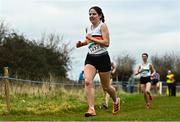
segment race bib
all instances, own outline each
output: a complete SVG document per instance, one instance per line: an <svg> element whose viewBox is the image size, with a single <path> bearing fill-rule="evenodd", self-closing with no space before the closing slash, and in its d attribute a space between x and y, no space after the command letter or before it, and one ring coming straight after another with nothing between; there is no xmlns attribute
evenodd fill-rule
<svg viewBox="0 0 180 122"><path fill-rule="evenodd" d="M101 50L101 49L100 45L95 44L94 42L90 42L90 44L88 48L89 48L90 53L95 53Z"/></svg>
<svg viewBox="0 0 180 122"><path fill-rule="evenodd" d="M141 76L148 76L150 72L149 73L149 69L142 69L141 72Z"/></svg>

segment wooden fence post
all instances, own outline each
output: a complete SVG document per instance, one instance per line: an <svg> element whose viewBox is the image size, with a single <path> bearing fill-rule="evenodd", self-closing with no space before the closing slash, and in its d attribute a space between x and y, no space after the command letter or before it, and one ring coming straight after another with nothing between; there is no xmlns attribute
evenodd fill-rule
<svg viewBox="0 0 180 122"><path fill-rule="evenodd" d="M162 95L162 82L160 80L159 85L159 94Z"/></svg>
<svg viewBox="0 0 180 122"><path fill-rule="evenodd" d="M5 79L5 96L7 108L8 111L10 111L10 93L9 84L9 80L7 79ZM9 77L8 67L4 67L4 77L7 78Z"/></svg>

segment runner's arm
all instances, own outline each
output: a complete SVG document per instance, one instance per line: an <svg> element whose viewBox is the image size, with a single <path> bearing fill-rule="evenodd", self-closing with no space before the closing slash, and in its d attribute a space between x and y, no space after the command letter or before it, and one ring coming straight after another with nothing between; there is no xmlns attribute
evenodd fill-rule
<svg viewBox="0 0 180 122"><path fill-rule="evenodd" d="M139 64L137 72L134 74L137 75L140 73L140 66Z"/></svg>
<svg viewBox="0 0 180 122"><path fill-rule="evenodd" d="M88 39L84 40L83 42L79 41L76 43L76 48L77 48L88 45L89 41Z"/></svg>

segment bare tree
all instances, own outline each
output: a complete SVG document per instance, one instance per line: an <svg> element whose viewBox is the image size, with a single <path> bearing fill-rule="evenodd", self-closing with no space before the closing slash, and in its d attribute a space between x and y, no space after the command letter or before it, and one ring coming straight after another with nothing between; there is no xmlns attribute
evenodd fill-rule
<svg viewBox="0 0 180 122"><path fill-rule="evenodd" d="M131 76L133 72L133 68L135 64L136 60L132 57L128 55L124 55L126 56L118 56L116 60L117 69L116 76L117 76L119 81L127 81L130 76Z"/></svg>

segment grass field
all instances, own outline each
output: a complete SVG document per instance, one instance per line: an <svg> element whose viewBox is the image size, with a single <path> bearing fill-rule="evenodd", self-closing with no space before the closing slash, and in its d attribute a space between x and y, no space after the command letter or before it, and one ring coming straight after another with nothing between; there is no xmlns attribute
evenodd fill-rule
<svg viewBox="0 0 180 122"><path fill-rule="evenodd" d="M118 93L119 96L121 96L121 110L119 114L115 115L111 115L111 105L108 110L104 110L101 106L103 101L103 93L101 90L97 90L95 99L96 103L95 109L96 107L97 116L86 118L84 116L84 112L86 112L87 108L85 96L83 90L68 90L62 89L58 92L52 92L46 95L30 95L24 94L11 96L11 104L12 110L8 113L6 110L5 102L3 96L0 97L0 121L8 120L24 120L22 121L29 120L46 120L46 121L50 120L79 121L99 121L97 120L106 121L114 121L137 120L143 121L154 120L158 121L162 120L175 121L180 121L180 97L166 97L160 96L154 97L152 109L149 110L145 109L144 104L143 96L139 94L132 94ZM113 102L111 100L110 104Z"/></svg>

